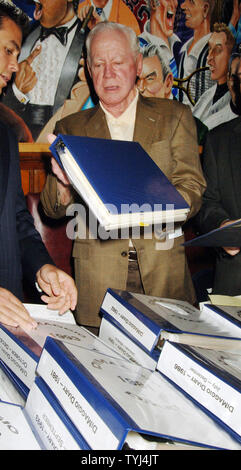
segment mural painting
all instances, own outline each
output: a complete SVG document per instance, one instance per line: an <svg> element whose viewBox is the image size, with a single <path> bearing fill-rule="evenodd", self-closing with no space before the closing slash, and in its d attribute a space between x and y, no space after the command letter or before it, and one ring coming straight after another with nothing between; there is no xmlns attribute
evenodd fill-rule
<svg viewBox="0 0 241 470"><path fill-rule="evenodd" d="M47 134L53 131L56 121L73 112L93 106L96 102L96 97L85 66L84 40L89 30L99 21L112 21L122 23L131 27L139 37L140 47L144 58L143 69L137 81L137 87L142 95L178 100L190 106L197 123L200 142L205 129L210 129L237 116L237 109L232 107L228 79L229 58L233 49L241 43L241 6L239 0L63 0L14 0L11 2L24 10L30 19L30 29L24 41L19 60L19 68L12 81L5 89L1 105L4 111L8 107L15 116L18 122L23 124L24 132L19 133L19 140L28 141L47 142Z"/></svg>

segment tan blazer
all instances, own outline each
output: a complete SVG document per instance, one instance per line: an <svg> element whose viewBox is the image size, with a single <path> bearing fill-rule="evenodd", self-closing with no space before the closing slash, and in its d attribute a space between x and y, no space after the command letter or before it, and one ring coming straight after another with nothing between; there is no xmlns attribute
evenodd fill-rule
<svg viewBox="0 0 241 470"><path fill-rule="evenodd" d="M196 214L200 207L202 194L206 186L200 165L195 124L189 107L175 101L160 99L144 98L140 96L138 101L134 137L133 141L138 141L149 154L183 196L190 206L190 216ZM75 276L79 294L77 310L77 321L82 324L98 326L100 322L99 309L107 287L125 289L128 271L128 239L104 240L91 238L88 229L86 239L77 239L74 244L73 253L75 261ZM152 235L152 239L132 239L137 252L139 265L145 294L186 300L193 302L195 298L190 275L186 262L184 249L181 245L183 237L176 238L172 249L166 250L160 249L162 243ZM111 139L103 110L98 105L95 108L79 112L65 118L57 123L55 133L59 133ZM41 200L45 211L49 216L57 218L65 214L65 208L57 204L56 178L50 175L41 196Z"/></svg>

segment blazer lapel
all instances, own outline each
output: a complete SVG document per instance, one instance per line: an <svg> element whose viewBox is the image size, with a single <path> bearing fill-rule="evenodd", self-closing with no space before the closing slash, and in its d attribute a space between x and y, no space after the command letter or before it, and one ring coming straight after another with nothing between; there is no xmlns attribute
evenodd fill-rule
<svg viewBox="0 0 241 470"><path fill-rule="evenodd" d="M233 188L235 200L235 204L240 215L241 211L241 117L239 117L234 128L232 137L230 138L229 147L229 156L231 164L231 169L233 181Z"/></svg>
<svg viewBox="0 0 241 470"><path fill-rule="evenodd" d="M105 117L104 113L98 103L95 108L95 112L92 115L85 127L86 131L86 135L90 137L107 139L111 139L111 138L108 126Z"/></svg>
<svg viewBox="0 0 241 470"><path fill-rule="evenodd" d="M5 138L1 141L0 152L0 217L2 212L2 211L6 195L8 179L9 167L9 147L7 138Z"/></svg>
<svg viewBox="0 0 241 470"><path fill-rule="evenodd" d="M154 122L157 122L158 118L156 114L149 105L148 108L145 103L145 99L139 94L138 104L137 102L136 119L133 140L139 142L144 148L148 147L153 141L153 136L155 131L155 127Z"/></svg>

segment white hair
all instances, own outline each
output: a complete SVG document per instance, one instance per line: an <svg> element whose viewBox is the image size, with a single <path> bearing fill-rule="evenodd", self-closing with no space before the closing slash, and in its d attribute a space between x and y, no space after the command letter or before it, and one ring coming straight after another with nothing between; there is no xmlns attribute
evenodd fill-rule
<svg viewBox="0 0 241 470"><path fill-rule="evenodd" d="M140 52L140 47L138 38L132 28L125 26L125 25L113 22L103 21L104 22L97 23L95 27L89 32L87 37L86 44L87 58L89 65L91 62L91 45L94 38L97 34L108 31L116 31L121 33L125 35L127 39L134 57L136 58Z"/></svg>

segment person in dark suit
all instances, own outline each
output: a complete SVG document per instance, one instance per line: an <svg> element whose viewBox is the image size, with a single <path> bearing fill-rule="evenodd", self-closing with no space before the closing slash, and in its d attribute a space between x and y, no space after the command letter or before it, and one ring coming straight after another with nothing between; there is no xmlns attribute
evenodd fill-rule
<svg viewBox="0 0 241 470"><path fill-rule="evenodd" d="M241 218L241 125L241 53L233 53L229 62L228 83L232 99L232 108L237 117L230 121L222 124L209 131L203 153L203 168L207 183L207 188L203 197L203 203L197 219L201 230L204 233L231 223ZM233 296L241 294L241 259L240 244L238 247L224 247L216 250L216 262L213 289L213 293Z"/></svg>
<svg viewBox="0 0 241 470"><path fill-rule="evenodd" d="M157 98L147 98L139 95L135 83L142 69L142 56L136 36L132 29L114 22L101 22L92 29L87 38L87 59L94 87L101 102L94 108L78 112L62 119L56 124L55 133L68 134L139 142L146 151L182 195L190 207L190 217L199 211L201 203L201 196L206 186L202 173L199 159L195 123L189 107L173 100ZM86 235L83 239L80 235L74 243L73 254L75 261L75 278L79 293L76 317L79 323L91 326L99 326L100 320L98 314L106 289L110 287L159 296L187 300L194 303L195 297L184 249L182 231L179 223L175 226L174 239L170 239L166 231L156 238L151 226L147 237L143 234L139 237L134 234L114 239L93 235L93 226L82 220ZM71 188L63 173L53 159L52 165L54 173L59 177L48 175L47 182L41 194L41 200L47 215L57 218L66 213L66 206L73 201ZM167 244L163 241L168 239Z"/></svg>
<svg viewBox="0 0 241 470"><path fill-rule="evenodd" d="M15 76L14 83L8 87L5 94L2 98L2 102L15 111L26 123L30 129L35 141L41 130L53 115L69 96L73 86L78 79L78 70L84 42L84 35L81 31L82 22L78 18L76 14L79 1L73 0L35 0L34 20L32 27L24 41L19 60L19 69Z"/></svg>
<svg viewBox="0 0 241 470"><path fill-rule="evenodd" d="M77 297L73 279L68 275L55 267L39 235L34 226L33 220L26 207L25 200L21 186L18 148L16 136L8 126L0 121L0 139L1 143L0 150L0 321L5 324L15 326L24 326L32 327L36 326L36 322L31 319L22 302L23 298L22 282L23 276L34 286L36 280L43 293L42 300L48 303L50 308L58 309L62 313L71 308L75 308ZM13 73L18 70L18 60L26 17L13 6L0 0L0 93L5 88Z"/></svg>

